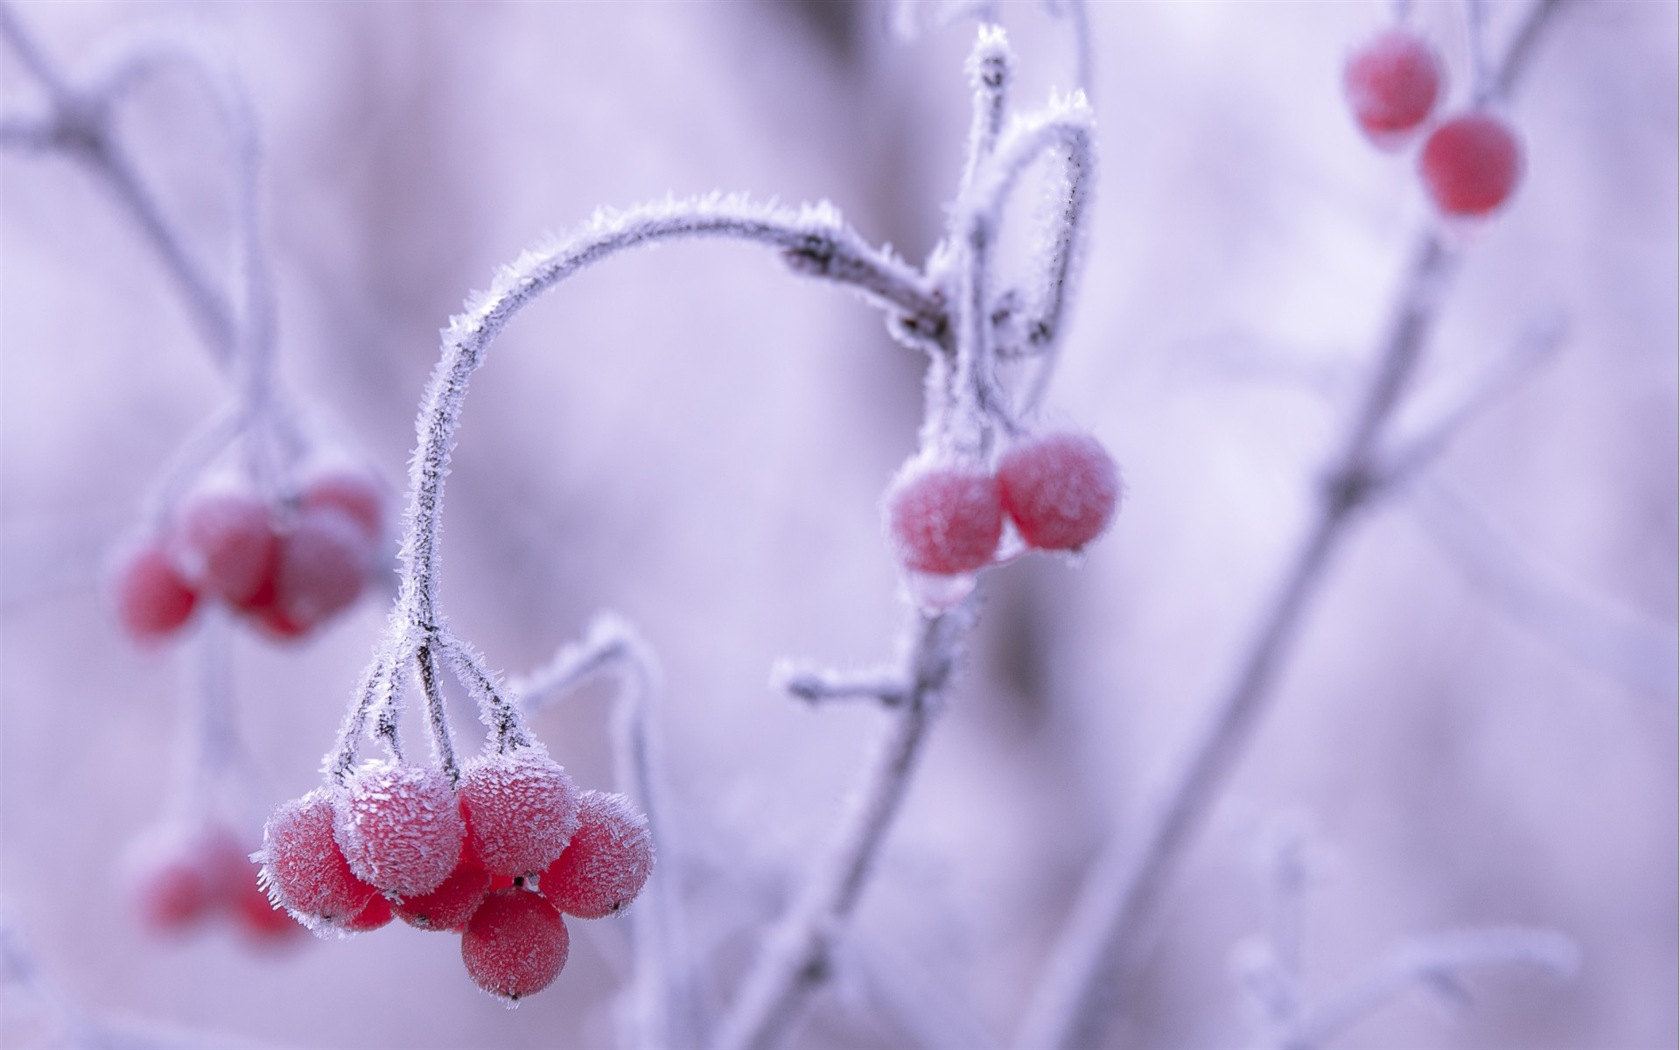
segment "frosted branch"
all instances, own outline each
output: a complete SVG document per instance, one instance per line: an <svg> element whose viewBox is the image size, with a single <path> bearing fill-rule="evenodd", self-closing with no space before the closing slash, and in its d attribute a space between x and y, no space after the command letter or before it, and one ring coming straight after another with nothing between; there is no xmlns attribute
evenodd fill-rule
<svg viewBox="0 0 1680 1050"><path fill-rule="evenodd" d="M975 182L982 165L994 152L1007 110L1008 93L1014 77L1014 57L1003 30L996 25L981 25L967 68L973 90L972 120L961 187L964 192Z"/></svg>
<svg viewBox="0 0 1680 1050"><path fill-rule="evenodd" d="M465 641L445 633L437 640L443 656L458 679L468 690L478 706L481 722L485 726L496 749L501 752L532 746L533 740L525 728L517 705L509 700L479 653Z"/></svg>
<svg viewBox="0 0 1680 1050"><path fill-rule="evenodd" d="M1074 168L1088 167L1094 119L1082 95L1055 101L1044 111L1013 123L983 166L970 191L961 198L953 215L954 239L963 254L956 280L957 370L953 381L958 396L975 416L975 422L991 418L1012 426L1010 410L996 384L993 317L997 299L992 288L991 260L1004 205L1028 166L1049 150L1064 149L1074 159ZM1053 284L1066 277L1066 260L1052 259L1043 268L1052 273L1061 265L1061 278L1052 277ZM960 444L985 443L983 433L958 435ZM1078 234L1072 227L1065 234L1070 249ZM1082 192L1076 216L1084 214Z"/></svg>
<svg viewBox="0 0 1680 1050"><path fill-rule="evenodd" d="M426 720L435 755L442 770L453 787L459 784L460 770L456 759L452 733L442 692L437 656L432 643L420 644L415 656L417 670L425 705Z"/></svg>
<svg viewBox="0 0 1680 1050"><path fill-rule="evenodd" d="M1417 474L1439 457L1466 425L1485 411L1489 405L1518 385L1554 354L1564 338L1565 327L1561 317L1551 317L1532 325L1520 336L1511 349L1483 374L1464 388L1454 402L1423 428L1423 433L1389 456L1381 471L1381 483L1387 487L1402 483Z"/></svg>
<svg viewBox="0 0 1680 1050"><path fill-rule="evenodd" d="M807 877L800 891L764 942L735 1002L721 1023L714 1044L723 1050L770 1047L796 1018L805 997L827 978L833 947L853 911L889 828L904 799L931 720L942 704L962 634L972 620L972 610L966 605L950 612L918 617L915 636L906 654L904 676L912 685L906 702L896 710L822 861Z"/></svg>
<svg viewBox="0 0 1680 1050"><path fill-rule="evenodd" d="M1272 701L1277 676L1355 515L1376 493L1376 456L1398 403L1408 390L1458 262L1432 231L1418 238L1377 355L1377 366L1332 461L1316 516L1292 554L1225 691L1143 815L1114 832L1084 882L1018 1032L1017 1045L1037 1049L1094 1045L1115 1006L1119 984L1139 962L1165 888ZM1552 5L1543 3L1532 10L1500 72L1525 54Z"/></svg>
<svg viewBox="0 0 1680 1050"><path fill-rule="evenodd" d="M109 107L119 92L127 89L138 75L162 62L160 56L136 54L103 80L97 90L82 92L72 88L8 6L0 6L0 32L48 97L52 110L45 135L52 146L83 163L95 174L142 233L176 283L216 362L227 369L237 356L238 332L234 307L194 259L177 227L167 218L154 195L146 188L123 146L111 132ZM170 58L184 63L210 85L225 119L243 111L243 102L230 110L227 99L243 96L225 86L225 79L211 72L199 57L183 50ZM243 173L238 187L242 219L248 215L249 181ZM254 138L236 124L229 124L237 147ZM248 230L242 241L249 244L254 237ZM39 133L28 140L33 144L42 140Z"/></svg>
<svg viewBox="0 0 1680 1050"><path fill-rule="evenodd" d="M824 701L865 699L878 701L886 707L897 707L905 703L910 691L909 684L900 671L893 669L879 669L857 672L847 672L790 661L780 661L772 669L771 684L773 688L814 704Z"/></svg>
<svg viewBox="0 0 1680 1050"><path fill-rule="evenodd" d="M437 552L442 493L469 380L496 336L520 310L551 288L589 266L631 248L693 237L720 237L753 241L778 249L798 271L852 286L877 303L915 315L939 315L940 308L909 265L866 246L829 205L808 206L797 212L750 203L743 198L712 198L644 206L626 213L601 212L584 228L570 237L528 252L497 273L490 289L471 298L445 331L442 357L427 388L417 426L419 443L412 461L407 527L401 551L405 568L395 615L429 636L440 630L436 614Z"/></svg>

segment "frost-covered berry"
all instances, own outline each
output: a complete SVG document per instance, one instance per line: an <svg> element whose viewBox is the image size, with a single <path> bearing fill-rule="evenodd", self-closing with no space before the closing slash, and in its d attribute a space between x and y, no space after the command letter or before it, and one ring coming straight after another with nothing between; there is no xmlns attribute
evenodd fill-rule
<svg viewBox="0 0 1680 1050"><path fill-rule="evenodd" d="M383 534L385 514L385 494L379 483L366 474L349 468L336 467L323 470L304 481L299 497L300 506L306 511L327 508L336 510L355 522L370 540L376 540Z"/></svg>
<svg viewBox="0 0 1680 1050"><path fill-rule="evenodd" d="M1120 488L1118 468L1101 444L1087 433L1058 432L1027 440L1010 449L1000 460L998 472L1003 504L1026 545L1042 550L1078 550L1100 535L1111 522L1118 504Z"/></svg>
<svg viewBox="0 0 1680 1050"><path fill-rule="evenodd" d="M189 498L179 513L176 526L177 554L186 577L195 581L202 593L214 595L239 608L262 602L272 590L279 547L273 510L267 501L254 492L234 489L200 491Z"/></svg>
<svg viewBox="0 0 1680 1050"><path fill-rule="evenodd" d="M1382 144L1419 127L1428 119L1439 96L1442 78L1440 61L1432 48L1421 37L1405 29L1393 28L1376 37L1350 55L1344 71L1344 89L1355 118L1367 135Z"/></svg>
<svg viewBox="0 0 1680 1050"><path fill-rule="evenodd" d="M336 806L335 836L352 873L381 891L405 898L428 894L442 885L460 860L466 830L456 794L444 773L437 769L372 761L358 768L349 780Z"/></svg>
<svg viewBox="0 0 1680 1050"><path fill-rule="evenodd" d="M568 957L569 937L559 912L540 895L518 887L491 893L474 912L461 937L462 960L473 981L486 992L513 1003L545 988L559 975Z"/></svg>
<svg viewBox="0 0 1680 1050"><path fill-rule="evenodd" d="M427 894L404 899L392 906L392 910L407 923L424 930L462 930L490 890L490 875L474 859L464 856L453 872L438 888Z"/></svg>
<svg viewBox="0 0 1680 1050"><path fill-rule="evenodd" d="M335 838L336 809L333 796L327 789L317 789L302 798L282 803L270 817L264 829L264 846L257 856L262 864L261 881L273 902L313 929L324 925L343 926L363 912L378 895L374 887L355 876Z"/></svg>
<svg viewBox="0 0 1680 1050"><path fill-rule="evenodd" d="M577 793L569 777L541 746L529 746L503 753L482 755L465 766L458 791L468 827L468 850L493 875L518 876L540 872L559 857L579 825Z"/></svg>
<svg viewBox="0 0 1680 1050"><path fill-rule="evenodd" d="M146 833L129 848L124 863L128 887L141 924L152 932L179 932L204 920L231 901L244 886L243 880L248 874L251 891L256 892L256 875L231 832L216 824L169 824Z"/></svg>
<svg viewBox="0 0 1680 1050"><path fill-rule="evenodd" d="M197 601L197 593L178 571L161 543L151 540L136 546L123 557L117 567L114 580L114 601L119 622L129 636L138 642L147 643L158 641L178 631L191 616Z"/></svg>
<svg viewBox="0 0 1680 1050"><path fill-rule="evenodd" d="M910 470L897 479L886 496L887 532L896 557L907 568L922 573L949 575L971 572L991 563L1002 533L1002 507L997 481L992 475L971 467L945 466Z"/></svg>
<svg viewBox="0 0 1680 1050"><path fill-rule="evenodd" d="M364 908L351 919L342 925L344 930L352 932L364 932L379 928L390 923L394 917L394 909L390 902L380 894L375 893Z"/></svg>
<svg viewBox="0 0 1680 1050"><path fill-rule="evenodd" d="M653 844L646 819L624 795L592 791L584 793L580 801L581 826L562 855L540 876L539 889L560 911L582 918L600 918L624 908L637 896L649 876L653 858Z"/></svg>
<svg viewBox="0 0 1680 1050"><path fill-rule="evenodd" d="M257 611L260 621L277 635L288 637L307 632L356 601L365 586L374 557L375 544L351 517L331 508L301 511L281 534L271 603Z"/></svg>
<svg viewBox="0 0 1680 1050"><path fill-rule="evenodd" d="M1511 196L1522 174L1523 153L1520 141L1506 122L1489 112L1477 111L1461 115L1439 125L1428 137L1419 156L1419 171L1425 186L1436 207L1447 216L1470 217L1485 215L1501 206Z"/></svg>

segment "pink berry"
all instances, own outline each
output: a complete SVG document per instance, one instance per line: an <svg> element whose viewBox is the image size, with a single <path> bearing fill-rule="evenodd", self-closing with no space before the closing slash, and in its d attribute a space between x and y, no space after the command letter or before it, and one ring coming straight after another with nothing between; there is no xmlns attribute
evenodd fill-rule
<svg viewBox="0 0 1680 1050"><path fill-rule="evenodd" d="M516 876L539 873L559 857L579 825L577 793L565 771L539 745L479 757L465 767L459 789L462 806L468 825L468 848L490 874Z"/></svg>
<svg viewBox="0 0 1680 1050"><path fill-rule="evenodd" d="M1010 449L999 462L999 477L1003 502L1024 542L1031 547L1047 550L1079 550L1108 528L1117 507L1120 489L1118 469L1102 445L1087 433L1061 432L1030 439Z"/></svg>
<svg viewBox="0 0 1680 1050"><path fill-rule="evenodd" d="M490 874L471 858L464 857L443 884L430 893L405 899L392 906L392 910L409 925L428 930L462 930L490 890Z"/></svg>
<svg viewBox="0 0 1680 1050"><path fill-rule="evenodd" d="M300 505L305 510L331 508L343 513L358 525L370 540L376 540L383 535L385 512L385 494L377 481L365 474L348 468L329 468L306 480L300 494Z"/></svg>
<svg viewBox="0 0 1680 1050"><path fill-rule="evenodd" d="M258 856L263 865L260 878L272 901L314 930L324 925L343 926L361 913L378 895L376 889L354 875L336 840L334 830L336 811L333 794L318 788L302 798L282 803L270 817L264 830L264 845Z"/></svg>
<svg viewBox="0 0 1680 1050"><path fill-rule="evenodd" d="M570 940L561 916L540 894L517 888L492 892L473 914L464 931L461 942L462 959L471 978L482 990L512 1003L544 989L559 975L567 959Z"/></svg>
<svg viewBox="0 0 1680 1050"><path fill-rule="evenodd" d="M989 474L970 467L935 467L914 470L899 477L885 498L889 540L900 563L912 570L941 576L971 572L991 563L1002 533L1002 507L997 481Z"/></svg>
<svg viewBox="0 0 1680 1050"><path fill-rule="evenodd" d="M1483 216L1505 203L1515 189L1523 170L1523 151L1517 136L1503 120L1489 113L1477 111L1458 116L1439 125L1427 139L1420 154L1419 169L1426 188L1437 208L1447 216Z"/></svg>
<svg viewBox="0 0 1680 1050"><path fill-rule="evenodd" d="M261 622L282 638L307 632L356 601L366 583L374 556L374 544L348 516L333 509L303 510L281 534L272 600L267 606L253 610Z"/></svg>
<svg viewBox="0 0 1680 1050"><path fill-rule="evenodd" d="M191 497L180 512L177 528L179 557L187 576L197 582L202 592L215 595L239 608L258 603L273 586L279 546L273 511L269 504L255 493L231 489L200 492Z"/></svg>
<svg viewBox="0 0 1680 1050"><path fill-rule="evenodd" d="M540 876L540 891L561 911L582 918L600 918L626 907L640 892L650 873L653 857L653 844L646 820L623 795L591 791L584 793L580 801L581 826L562 855Z"/></svg>
<svg viewBox="0 0 1680 1050"><path fill-rule="evenodd" d="M1350 56L1344 71L1344 89L1356 120L1367 134L1378 140L1412 131L1424 123L1433 110L1442 85L1441 65L1434 51L1421 37L1404 29L1394 28L1383 33L1357 50Z"/></svg>
<svg viewBox="0 0 1680 1050"><path fill-rule="evenodd" d="M149 832L131 848L126 863L134 903L142 925L154 932L176 932L196 924L231 900L249 871L251 888L255 891L255 874L231 832L216 824L172 824Z"/></svg>
<svg viewBox="0 0 1680 1050"><path fill-rule="evenodd" d="M114 598L119 621L131 638L142 643L156 642L178 631L190 617L198 600L196 592L177 570L160 543L153 540L140 545L127 554L117 567L114 584Z"/></svg>
<svg viewBox="0 0 1680 1050"><path fill-rule="evenodd" d="M352 873L378 889L404 898L421 896L436 890L445 882L460 860L466 828L454 789L441 770L373 761L360 767L351 777L336 807L335 836Z"/></svg>

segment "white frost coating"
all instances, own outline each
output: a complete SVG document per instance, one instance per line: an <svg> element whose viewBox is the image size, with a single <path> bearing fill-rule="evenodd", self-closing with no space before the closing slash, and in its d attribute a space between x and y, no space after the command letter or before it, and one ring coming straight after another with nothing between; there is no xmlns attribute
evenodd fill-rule
<svg viewBox="0 0 1680 1050"><path fill-rule="evenodd" d="M364 764L349 779L336 807L334 836L353 874L377 889L403 897L424 895L440 887L460 860L466 829L453 788L441 770L377 761Z"/></svg>
<svg viewBox="0 0 1680 1050"><path fill-rule="evenodd" d="M559 857L579 827L579 799L572 781L540 744L498 754L486 754L466 764L459 790L461 802L469 824L468 847L492 875L520 876L541 872Z"/></svg>
<svg viewBox="0 0 1680 1050"><path fill-rule="evenodd" d="M471 294L443 332L443 352L424 397L416 426L418 441L410 462L410 489L400 556L405 568L388 630L358 688L325 769L337 780L348 778L371 713L377 715L373 730L400 759L397 731L402 697L400 666L413 658L428 702L428 726L445 772L455 776L452 746L437 687L435 661L439 657L478 700L481 718L499 749L518 748L531 742L516 709L474 649L450 635L436 601L442 495L469 380L502 327L529 302L580 270L628 248L688 237L723 237L757 242L778 250L792 269L852 286L874 302L905 317L908 327L943 331L944 311L930 281L888 250L872 248L845 224L837 208L825 201L793 209L752 202L744 196L713 196L645 205L626 212L598 210L584 227L568 237L547 239L495 273L488 289Z"/></svg>
<svg viewBox="0 0 1680 1050"><path fill-rule="evenodd" d="M261 864L259 883L275 906L284 908L300 923L319 935L331 934L362 911L375 895L372 887L358 881L349 868L335 838L335 814L342 799L339 792L320 787L301 798L284 802L274 811L264 828L264 847L251 858Z"/></svg>
<svg viewBox="0 0 1680 1050"><path fill-rule="evenodd" d="M646 818L637 811L626 795L592 791L584 793L580 801L581 827L564 853L542 876L540 890L562 912L582 918L599 918L622 911L638 895L650 874L653 861L653 843Z"/></svg>

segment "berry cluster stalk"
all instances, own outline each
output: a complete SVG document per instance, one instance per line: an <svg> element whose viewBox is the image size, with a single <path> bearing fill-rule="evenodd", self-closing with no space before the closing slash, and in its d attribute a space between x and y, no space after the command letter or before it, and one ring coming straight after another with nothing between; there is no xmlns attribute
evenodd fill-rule
<svg viewBox="0 0 1680 1050"><path fill-rule="evenodd" d="M1457 254L1433 227L1420 235L1398 293L1397 307L1381 343L1376 369L1326 478L1315 518L1288 562L1280 584L1258 619L1258 628L1238 664L1235 675L1139 828L1116 831L1086 878L1014 1042L1022 1048L1067 1048L1099 1044L1122 982L1142 960L1163 894L1272 700L1277 677L1335 554L1360 510L1368 508L1390 491L1386 444L1394 411L1407 391L1457 268ZM1492 80L1507 92L1560 0L1541 0L1530 11Z"/></svg>

